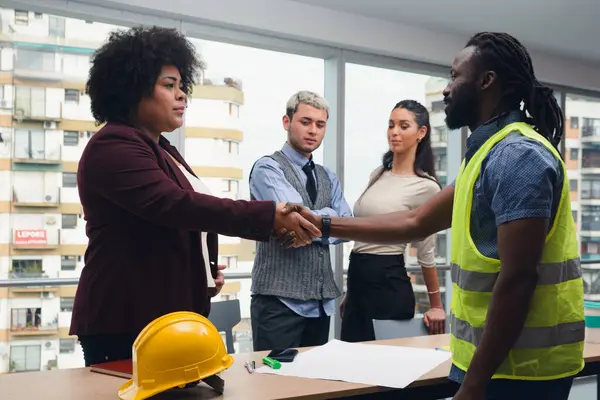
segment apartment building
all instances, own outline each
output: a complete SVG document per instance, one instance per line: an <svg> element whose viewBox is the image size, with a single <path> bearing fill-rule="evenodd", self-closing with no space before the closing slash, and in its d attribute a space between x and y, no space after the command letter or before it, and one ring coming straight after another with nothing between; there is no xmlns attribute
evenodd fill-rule
<svg viewBox="0 0 600 400"><path fill-rule="evenodd" d="M115 26L18 10L0 9L0 280L42 278L77 278L81 272L87 241L84 218L77 191L76 174L79 158L89 139L100 128L94 123L90 110L90 101L84 90L91 53L98 48ZM38 286L0 288L0 373L77 367L83 364L81 349L75 338L68 335L76 286ZM201 84L195 88L186 116L185 128L165 135L184 153L188 162L215 195L234 199L238 197L242 169L239 163L239 146L243 139L240 123L240 108L245 103L242 82L230 77L203 76ZM238 238L220 237L221 262L234 269L242 244ZM223 290L223 296L240 291L239 283L231 282Z"/></svg>

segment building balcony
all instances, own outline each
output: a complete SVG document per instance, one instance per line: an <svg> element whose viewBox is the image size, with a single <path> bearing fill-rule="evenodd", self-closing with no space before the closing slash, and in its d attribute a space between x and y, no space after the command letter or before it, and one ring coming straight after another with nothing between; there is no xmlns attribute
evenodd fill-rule
<svg viewBox="0 0 600 400"><path fill-rule="evenodd" d="M58 324L57 322L54 322L46 324L35 324L35 325L30 322L26 323L12 324L10 328L10 334L13 336L38 336L57 335L59 331ZM56 319L58 319L58 314Z"/></svg>
<svg viewBox="0 0 600 400"><path fill-rule="evenodd" d="M41 250L56 249L60 244L60 233L59 229L14 229L13 232L12 245L13 249L24 250Z"/></svg>
<svg viewBox="0 0 600 400"><path fill-rule="evenodd" d="M42 270L38 271L22 271L10 270L8 276L9 279L19 279L17 280L26 279L39 279L48 278L50 277L46 272Z"/></svg>
<svg viewBox="0 0 600 400"><path fill-rule="evenodd" d="M20 149L15 146L13 153L13 163L22 164L52 165L60 165L62 161L61 159L62 155L62 149L59 145L56 149L36 148L31 148L31 147Z"/></svg>
<svg viewBox="0 0 600 400"><path fill-rule="evenodd" d="M53 116L45 115L45 113L33 111L21 108L19 108L17 104L13 115L13 119L18 123L25 122L41 122L48 123L49 129L56 129L56 124L61 120L61 116L57 115Z"/></svg>
<svg viewBox="0 0 600 400"><path fill-rule="evenodd" d="M25 79L35 81L42 81L59 82L64 79L64 73L61 71L52 71L34 70L27 68L14 68L14 77L18 79Z"/></svg>
<svg viewBox="0 0 600 400"><path fill-rule="evenodd" d="M15 207L28 208L57 208L60 204L60 191L58 187L45 189L43 194L39 195L29 195L29 193L19 196L15 193L17 192L13 190L13 203Z"/></svg>
<svg viewBox="0 0 600 400"><path fill-rule="evenodd" d="M197 98L217 100L222 100L238 104L244 104L244 99L243 86L241 80L230 77L208 76L204 76L201 80L201 85L195 86L192 96L193 98Z"/></svg>
<svg viewBox="0 0 600 400"><path fill-rule="evenodd" d="M596 141L600 142L600 126L589 125L585 125L581 127L581 141L584 142L596 142Z"/></svg>

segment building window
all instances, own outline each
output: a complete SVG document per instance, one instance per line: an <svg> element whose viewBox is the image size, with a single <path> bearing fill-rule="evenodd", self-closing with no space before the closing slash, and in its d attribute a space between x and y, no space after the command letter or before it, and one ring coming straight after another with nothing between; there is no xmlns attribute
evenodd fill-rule
<svg viewBox="0 0 600 400"><path fill-rule="evenodd" d="M61 256L61 271L75 271L76 269L78 259L77 256Z"/></svg>
<svg viewBox="0 0 600 400"><path fill-rule="evenodd" d="M12 319L11 324L11 330L16 331L33 330L37 330L41 325L41 308L16 308L11 310L11 315Z"/></svg>
<svg viewBox="0 0 600 400"><path fill-rule="evenodd" d="M570 120L570 125L571 129L578 129L579 127L579 118L577 117L571 117Z"/></svg>
<svg viewBox="0 0 600 400"><path fill-rule="evenodd" d="M49 16L49 36L54 37L65 38L65 17Z"/></svg>
<svg viewBox="0 0 600 400"><path fill-rule="evenodd" d="M78 215L76 214L62 214L62 229L75 229L77 226Z"/></svg>
<svg viewBox="0 0 600 400"><path fill-rule="evenodd" d="M591 149L584 148L582 151L582 168L600 168L600 149Z"/></svg>
<svg viewBox="0 0 600 400"><path fill-rule="evenodd" d="M577 191L578 187L578 181L575 179L571 179L570 181L569 179L570 191Z"/></svg>
<svg viewBox="0 0 600 400"><path fill-rule="evenodd" d="M61 297L60 300L60 308L61 312L72 312L74 303L74 297Z"/></svg>
<svg viewBox="0 0 600 400"><path fill-rule="evenodd" d="M239 105L233 103L229 103L229 115L236 118L239 118L239 113L240 109Z"/></svg>
<svg viewBox="0 0 600 400"><path fill-rule="evenodd" d="M444 126L439 126L437 127L433 127L431 134L431 142L434 143L446 143L447 141L448 131L446 127Z"/></svg>
<svg viewBox="0 0 600 400"><path fill-rule="evenodd" d="M12 269L10 274L11 278L36 278L41 277L43 273L42 264L42 259L36 259L16 260L12 259Z"/></svg>
<svg viewBox="0 0 600 400"><path fill-rule="evenodd" d="M16 25L28 25L29 23L29 12L27 11L19 10L15 10L14 21Z"/></svg>
<svg viewBox="0 0 600 400"><path fill-rule="evenodd" d="M444 148L434 148L434 166L436 171L445 171L447 166L447 158L446 149Z"/></svg>
<svg viewBox="0 0 600 400"><path fill-rule="evenodd" d="M63 172L63 178L62 187L67 188L75 188L77 185L77 175L78 174L74 173Z"/></svg>
<svg viewBox="0 0 600 400"><path fill-rule="evenodd" d="M223 264L227 266L227 269L235 269L237 268L238 258L237 256L222 256Z"/></svg>
<svg viewBox="0 0 600 400"><path fill-rule="evenodd" d="M573 210L572 213L573 218L576 223L577 223L577 217L578 215L576 210Z"/></svg>
<svg viewBox="0 0 600 400"><path fill-rule="evenodd" d="M41 345L12 345L10 351L10 372L41 371Z"/></svg>
<svg viewBox="0 0 600 400"><path fill-rule="evenodd" d="M600 118L582 118L581 135L583 137L600 137Z"/></svg>
<svg viewBox="0 0 600 400"><path fill-rule="evenodd" d="M63 144L66 146L77 146L79 142L79 132L75 131L64 131Z"/></svg>
<svg viewBox="0 0 600 400"><path fill-rule="evenodd" d="M43 87L16 86L15 95L15 118L18 121L28 117L46 117L46 89Z"/></svg>
<svg viewBox="0 0 600 400"><path fill-rule="evenodd" d="M79 98L80 94L79 90L75 89L65 89L65 103L78 104L79 102Z"/></svg>
<svg viewBox="0 0 600 400"><path fill-rule="evenodd" d="M443 100L439 100L435 101L432 101L431 106L431 111L434 112L439 112L444 110L445 108L445 104Z"/></svg>
<svg viewBox="0 0 600 400"><path fill-rule="evenodd" d="M42 19L43 17L43 13L34 12L34 18L37 19Z"/></svg>
<svg viewBox="0 0 600 400"><path fill-rule="evenodd" d="M60 339L59 340L59 353L62 354L71 354L75 352L76 341L75 339L67 338L62 338Z"/></svg>
<svg viewBox="0 0 600 400"><path fill-rule="evenodd" d="M237 194L239 190L239 182L236 180L232 180L226 179L222 181L224 185L223 188L223 192L228 193L232 193Z"/></svg>
<svg viewBox="0 0 600 400"><path fill-rule="evenodd" d="M577 148L571 148L570 151L570 159L576 161L578 160L578 155L579 149Z"/></svg>
<svg viewBox="0 0 600 400"><path fill-rule="evenodd" d="M54 52L23 49L19 48L16 53L15 68L33 71L39 71L52 72L56 71L56 55Z"/></svg>
<svg viewBox="0 0 600 400"><path fill-rule="evenodd" d="M227 141L228 145L228 150L229 154L233 154L238 155L239 153L239 143L234 141Z"/></svg>
<svg viewBox="0 0 600 400"><path fill-rule="evenodd" d="M437 234L436 237L435 253L435 257L445 258L447 253L447 235L445 234Z"/></svg>
<svg viewBox="0 0 600 400"><path fill-rule="evenodd" d="M46 158L45 149L45 132L42 130L31 130L15 129L14 150L14 158L19 159L40 159L42 160Z"/></svg>

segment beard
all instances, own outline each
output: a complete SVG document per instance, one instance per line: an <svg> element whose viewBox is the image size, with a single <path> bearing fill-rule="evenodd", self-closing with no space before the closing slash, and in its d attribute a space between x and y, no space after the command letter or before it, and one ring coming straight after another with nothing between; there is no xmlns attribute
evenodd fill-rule
<svg viewBox="0 0 600 400"><path fill-rule="evenodd" d="M480 100L478 93L474 84L465 83L460 86L455 88L450 101L445 109L446 116L445 121L448 128L452 130L459 129L466 126L469 126L476 120L480 104Z"/></svg>

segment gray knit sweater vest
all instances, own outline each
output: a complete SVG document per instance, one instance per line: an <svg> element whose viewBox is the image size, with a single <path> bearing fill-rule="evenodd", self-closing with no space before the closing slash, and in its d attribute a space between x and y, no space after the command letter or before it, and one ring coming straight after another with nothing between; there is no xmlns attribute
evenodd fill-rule
<svg viewBox="0 0 600 400"><path fill-rule="evenodd" d="M335 283L331 264L329 247L318 243L294 249L285 249L272 237L269 242L258 242L256 254L252 271L252 278L251 293L256 294L270 295L305 300L312 300L333 299L339 297L341 293ZM282 152L278 151L268 157L277 161L284 173L285 178L301 195L304 205L311 209L320 209L331 206L331 183L324 168L319 165L315 165L317 189L317 197L313 205L305 188L302 184L298 172Z"/></svg>

